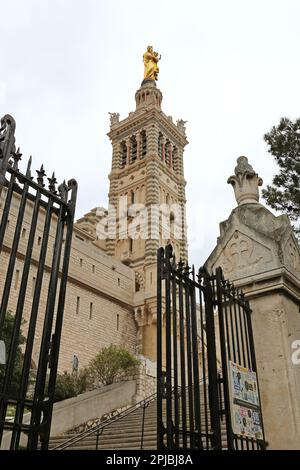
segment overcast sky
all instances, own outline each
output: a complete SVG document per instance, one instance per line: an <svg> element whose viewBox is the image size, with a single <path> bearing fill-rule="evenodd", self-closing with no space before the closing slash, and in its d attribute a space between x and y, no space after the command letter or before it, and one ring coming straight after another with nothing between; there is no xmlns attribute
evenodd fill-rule
<svg viewBox="0 0 300 470"><path fill-rule="evenodd" d="M263 136L282 116L299 117L300 103L299 85L300 81L299 41L300 0L153 0L144 2L133 0L0 0L0 114L12 114L17 122L16 139L25 157L32 154L35 168L43 162L49 174L54 170L60 179L75 177L79 185L77 218L97 205L107 205L108 178L111 162L111 145L106 134L109 130L109 112L119 112L122 118L135 109L134 95L143 78L142 54L149 43L162 54L158 86L163 94L162 108L167 115L187 120L188 145L185 152L185 175L187 182L187 202L190 260L198 265L203 263L216 244L219 222L227 218L235 205L232 188L225 181L233 173L237 156L245 155L267 185L277 169L263 141Z"/></svg>

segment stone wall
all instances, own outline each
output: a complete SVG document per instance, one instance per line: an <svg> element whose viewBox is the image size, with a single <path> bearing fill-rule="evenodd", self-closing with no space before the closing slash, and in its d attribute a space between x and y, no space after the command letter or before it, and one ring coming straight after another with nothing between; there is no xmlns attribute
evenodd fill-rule
<svg viewBox="0 0 300 470"><path fill-rule="evenodd" d="M134 377L136 381L137 386L136 399L136 403L148 397L156 392L156 363L147 358L143 356L139 356L140 365Z"/></svg>
<svg viewBox="0 0 300 470"><path fill-rule="evenodd" d="M79 368L86 365L101 348L113 344L124 347L135 355L136 349L136 325L132 308L135 277L134 271L108 255L100 248L96 246L89 234L74 227L66 296L59 364L59 371L71 370L73 355L76 354L79 360ZM22 274L23 266L23 259L29 234L32 205L28 203L24 219L20 244L12 281L8 310L15 312ZM31 262L24 309L24 317L26 321L22 329L26 337L35 285L38 260L45 214L41 213L39 220ZM33 367L37 366L37 360L47 299L47 289L50 276L52 249L55 232L55 222L50 234L49 247L44 275L33 355ZM19 198L17 195L13 200L9 217L9 223L6 231L0 266L0 298L3 290L5 277L19 204ZM0 203L0 217L2 209L3 198Z"/></svg>
<svg viewBox="0 0 300 470"><path fill-rule="evenodd" d="M136 391L136 385L135 381L127 381L106 386L77 396L54 404L53 415L51 427L51 435L53 436L61 434L95 418L100 418L104 415L121 408L132 405Z"/></svg>

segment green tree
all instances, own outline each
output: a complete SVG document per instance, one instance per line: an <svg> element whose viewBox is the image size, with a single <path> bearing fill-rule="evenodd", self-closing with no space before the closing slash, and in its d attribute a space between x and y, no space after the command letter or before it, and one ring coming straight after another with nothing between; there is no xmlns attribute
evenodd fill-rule
<svg viewBox="0 0 300 470"><path fill-rule="evenodd" d="M20 382L22 369L23 359L21 347L26 342L26 338L23 335L21 330L20 330L18 342L18 345L14 367L10 386L8 390L9 394L15 397L18 393ZM1 338L4 342L6 347L6 358L8 355L12 337L14 324L14 315L10 312L6 312L5 319ZM5 365L0 365L0 386L1 388L4 379L5 371Z"/></svg>
<svg viewBox="0 0 300 470"><path fill-rule="evenodd" d="M110 346L102 349L90 363L89 365L92 377L104 385L112 384L117 378L123 377L131 371L134 371L135 368L140 362L131 354L126 350L110 344Z"/></svg>
<svg viewBox="0 0 300 470"><path fill-rule="evenodd" d="M267 186L262 192L264 198L269 206L276 210L282 211L288 215L292 221L298 221L300 217L300 118L293 121L287 118L282 118L278 126L273 126L271 130L264 135L264 139L268 145L268 151L274 158L279 167L279 173L274 176L272 184ZM299 229L295 223L295 229L299 235Z"/></svg>

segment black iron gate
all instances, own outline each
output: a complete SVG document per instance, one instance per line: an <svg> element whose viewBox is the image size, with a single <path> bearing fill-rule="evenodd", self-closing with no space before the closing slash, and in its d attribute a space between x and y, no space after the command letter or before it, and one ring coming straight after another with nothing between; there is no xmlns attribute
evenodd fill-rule
<svg viewBox="0 0 300 470"><path fill-rule="evenodd" d="M8 115L1 119L0 138L0 264L1 269L0 286L0 339L6 348L6 363L0 366L0 444L5 441L9 448L47 449L50 430L65 298L77 189L76 181L63 182L58 188L54 174L47 179L43 166L37 172L37 182L31 176L31 157L28 162L26 173L22 173L19 168L20 152L15 149L14 139L15 124L14 119ZM7 332L9 319L12 326Z"/></svg>
<svg viewBox="0 0 300 470"><path fill-rule="evenodd" d="M211 277L202 267L196 275L195 270L182 262L176 263L175 256L170 245L158 250L157 281L157 423L158 449L169 449L184 448L204 450L217 449L265 449L265 443L258 387L250 307L242 292L238 291L234 286L224 279L220 267Z"/></svg>

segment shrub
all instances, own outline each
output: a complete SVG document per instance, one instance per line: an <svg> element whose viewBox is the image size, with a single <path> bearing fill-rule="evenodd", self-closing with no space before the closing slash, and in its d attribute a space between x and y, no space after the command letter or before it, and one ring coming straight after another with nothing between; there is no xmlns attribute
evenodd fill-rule
<svg viewBox="0 0 300 470"><path fill-rule="evenodd" d="M134 371L135 367L140 363L137 359L125 349L110 345L110 346L102 349L90 363L89 367L92 377L104 385L110 385L118 378L124 378L130 371Z"/></svg>
<svg viewBox="0 0 300 470"><path fill-rule="evenodd" d="M76 396L77 394L75 377L74 377L69 373L66 371L62 374L58 374L57 376L55 389L54 400L55 402L59 401Z"/></svg>
<svg viewBox="0 0 300 470"><path fill-rule="evenodd" d="M54 399L55 402L61 401L78 395L88 390L91 384L90 371L86 368L82 368L84 369L80 369L77 376L70 373L66 371L62 374L57 375Z"/></svg>

